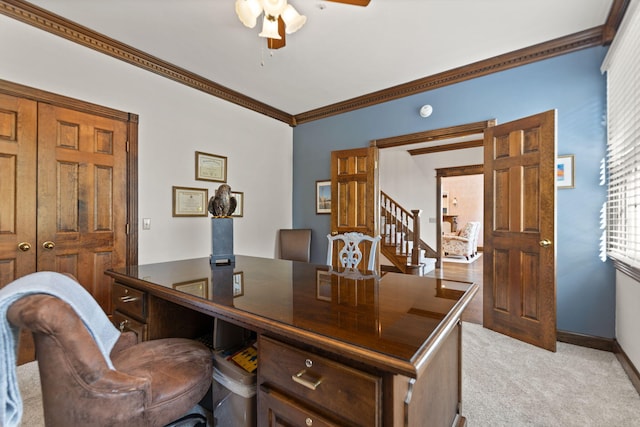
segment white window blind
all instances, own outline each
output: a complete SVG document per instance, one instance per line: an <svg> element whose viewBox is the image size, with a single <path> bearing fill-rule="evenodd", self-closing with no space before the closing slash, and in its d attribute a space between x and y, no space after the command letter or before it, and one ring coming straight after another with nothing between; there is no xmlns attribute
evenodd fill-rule
<svg viewBox="0 0 640 427"><path fill-rule="evenodd" d="M640 13L639 0L632 0L614 40L602 66L602 70L607 76L607 111L608 133L607 165L608 179L607 215L607 254L613 259L624 263L631 267L640 268Z"/></svg>

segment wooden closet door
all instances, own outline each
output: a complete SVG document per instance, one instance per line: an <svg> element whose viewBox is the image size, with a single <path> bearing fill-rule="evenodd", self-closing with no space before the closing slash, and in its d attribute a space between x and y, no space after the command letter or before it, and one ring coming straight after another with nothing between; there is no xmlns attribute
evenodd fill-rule
<svg viewBox="0 0 640 427"><path fill-rule="evenodd" d="M110 312L110 280L104 273L105 269L126 266L126 166L127 126L124 122L40 103L38 113L38 197L37 218L38 270L49 270L73 274L90 292L106 312Z"/></svg>
<svg viewBox="0 0 640 427"><path fill-rule="evenodd" d="M0 94L0 288L18 278L36 270L36 223L34 214L36 209L36 146L37 124L37 102Z"/></svg>

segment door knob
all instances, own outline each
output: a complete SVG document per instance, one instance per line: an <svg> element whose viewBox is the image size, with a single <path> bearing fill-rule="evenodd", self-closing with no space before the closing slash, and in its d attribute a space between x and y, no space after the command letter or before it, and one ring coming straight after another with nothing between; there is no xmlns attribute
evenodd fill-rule
<svg viewBox="0 0 640 427"><path fill-rule="evenodd" d="M44 249L49 249L49 250L54 248L55 247L55 243L51 241L45 241L42 246L43 246Z"/></svg>
<svg viewBox="0 0 640 427"><path fill-rule="evenodd" d="M28 242L22 242L18 244L18 248L22 251L25 252L29 250L30 250L31 246Z"/></svg>
<svg viewBox="0 0 640 427"><path fill-rule="evenodd" d="M542 247L547 247L551 246L552 242L550 240L546 239L539 241L539 245Z"/></svg>

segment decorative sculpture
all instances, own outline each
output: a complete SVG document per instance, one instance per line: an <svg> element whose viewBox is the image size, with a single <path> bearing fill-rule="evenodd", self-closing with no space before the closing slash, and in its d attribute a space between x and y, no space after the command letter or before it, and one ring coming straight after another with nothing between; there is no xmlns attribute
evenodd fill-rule
<svg viewBox="0 0 640 427"><path fill-rule="evenodd" d="M208 205L208 211L215 217L229 217L235 210L237 205L237 201L231 194L231 187L226 184L221 184L215 192L215 196L210 198Z"/></svg>

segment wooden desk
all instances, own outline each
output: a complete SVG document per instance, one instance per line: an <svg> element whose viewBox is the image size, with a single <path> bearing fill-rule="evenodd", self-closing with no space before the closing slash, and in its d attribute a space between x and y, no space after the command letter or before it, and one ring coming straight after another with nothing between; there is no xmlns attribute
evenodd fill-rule
<svg viewBox="0 0 640 427"><path fill-rule="evenodd" d="M207 258L144 265L106 271L115 281L116 288L114 306L119 314L145 327L150 339L179 334L185 335L199 333L197 323L207 323L200 315L218 317L254 331L258 334L258 426L288 424L388 426L463 426L466 420L460 415L461 389L461 313L478 290L475 284L393 273L387 273L381 279L371 278L358 280L329 272L327 266L282 260L237 256L235 266L211 267ZM123 304L136 304L136 309L123 308ZM322 382L311 390L317 379ZM291 380L298 374L299 381Z"/></svg>

